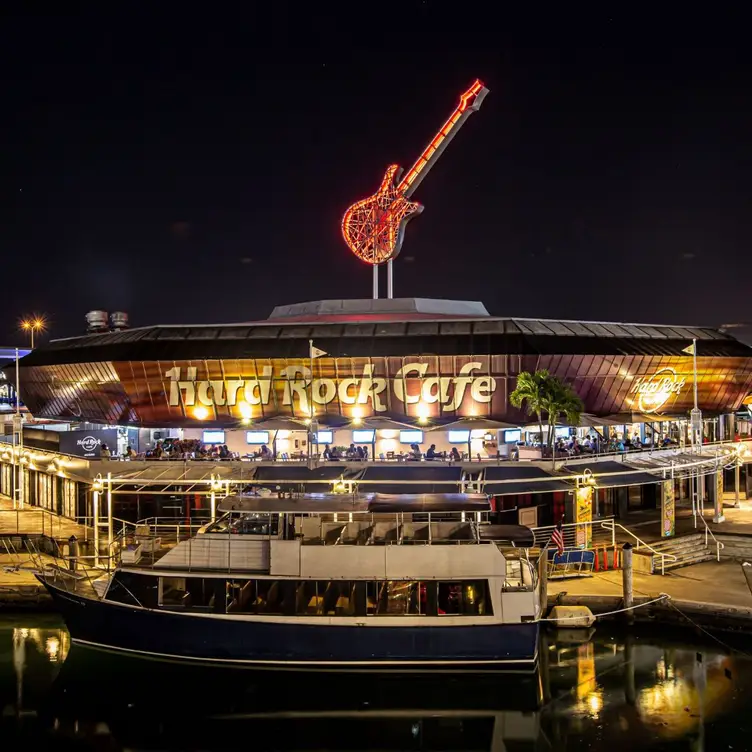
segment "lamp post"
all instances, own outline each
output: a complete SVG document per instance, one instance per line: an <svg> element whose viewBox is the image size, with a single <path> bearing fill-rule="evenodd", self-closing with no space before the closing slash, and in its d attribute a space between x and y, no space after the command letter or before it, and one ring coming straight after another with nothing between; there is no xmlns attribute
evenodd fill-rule
<svg viewBox="0 0 752 752"><path fill-rule="evenodd" d="M30 333L31 349L34 350L34 338L35 332L44 332L46 323L43 317L39 316L34 316L33 318L29 318L21 320L20 328L25 332Z"/></svg>

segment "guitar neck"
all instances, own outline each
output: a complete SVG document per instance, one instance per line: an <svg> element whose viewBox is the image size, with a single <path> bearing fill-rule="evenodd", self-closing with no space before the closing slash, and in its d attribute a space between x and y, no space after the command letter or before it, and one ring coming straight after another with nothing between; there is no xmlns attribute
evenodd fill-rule
<svg viewBox="0 0 752 752"><path fill-rule="evenodd" d="M398 190L408 197L415 191L451 141L471 114L479 109L488 91L480 81L476 81L462 96L458 106L423 152L419 158L399 183Z"/></svg>

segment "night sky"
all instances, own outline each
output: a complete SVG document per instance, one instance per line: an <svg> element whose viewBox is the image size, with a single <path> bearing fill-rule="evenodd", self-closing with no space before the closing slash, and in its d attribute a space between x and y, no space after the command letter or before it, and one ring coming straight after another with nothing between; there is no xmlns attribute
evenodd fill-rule
<svg viewBox="0 0 752 752"><path fill-rule="evenodd" d="M72 13L48 16L4 12L0 28L3 77L1 242L3 271L0 344L21 343L16 321L29 312L47 313L53 338L84 332L84 314L93 308L128 311L133 325L251 320L266 317L274 305L315 299L371 296L371 270L351 254L340 237L340 218L349 204L375 190L389 162L409 167L455 106L459 94L478 76L491 90L480 111L471 117L414 196L427 207L408 227L402 254L395 264L396 295L483 300L492 314L710 325L750 320L749 292L752 281L752 92L745 17L684 16L663 19L602 9L591 15L551 17L540 4L525 18L513 18L494 4L405 2L278 4L242 16L215 12L219 5L205 5L202 15L173 15Z"/></svg>

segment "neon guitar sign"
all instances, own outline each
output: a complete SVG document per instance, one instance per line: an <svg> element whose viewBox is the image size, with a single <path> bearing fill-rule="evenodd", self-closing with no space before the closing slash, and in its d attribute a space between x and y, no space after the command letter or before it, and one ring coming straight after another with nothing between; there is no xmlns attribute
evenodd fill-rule
<svg viewBox="0 0 752 752"><path fill-rule="evenodd" d="M405 176L400 180L402 169L397 164L389 166L378 190L375 194L352 205L346 212L342 221L342 231L345 241L352 252L362 260L373 265L382 264L396 257L401 251L406 223L425 208L419 203L408 200L449 143L470 115L479 109L488 91L478 79L474 84L461 96L458 106Z"/></svg>

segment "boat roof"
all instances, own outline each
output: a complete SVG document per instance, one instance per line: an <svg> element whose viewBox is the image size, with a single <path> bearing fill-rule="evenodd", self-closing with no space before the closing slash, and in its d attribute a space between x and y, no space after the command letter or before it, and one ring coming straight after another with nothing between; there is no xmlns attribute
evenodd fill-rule
<svg viewBox="0 0 752 752"><path fill-rule="evenodd" d="M482 512L491 510L489 497L484 494L439 493L423 494L362 494L308 493L289 497L281 497L277 495L243 494L228 496L221 501L218 507L220 512L312 513L357 512L365 513L430 512Z"/></svg>

